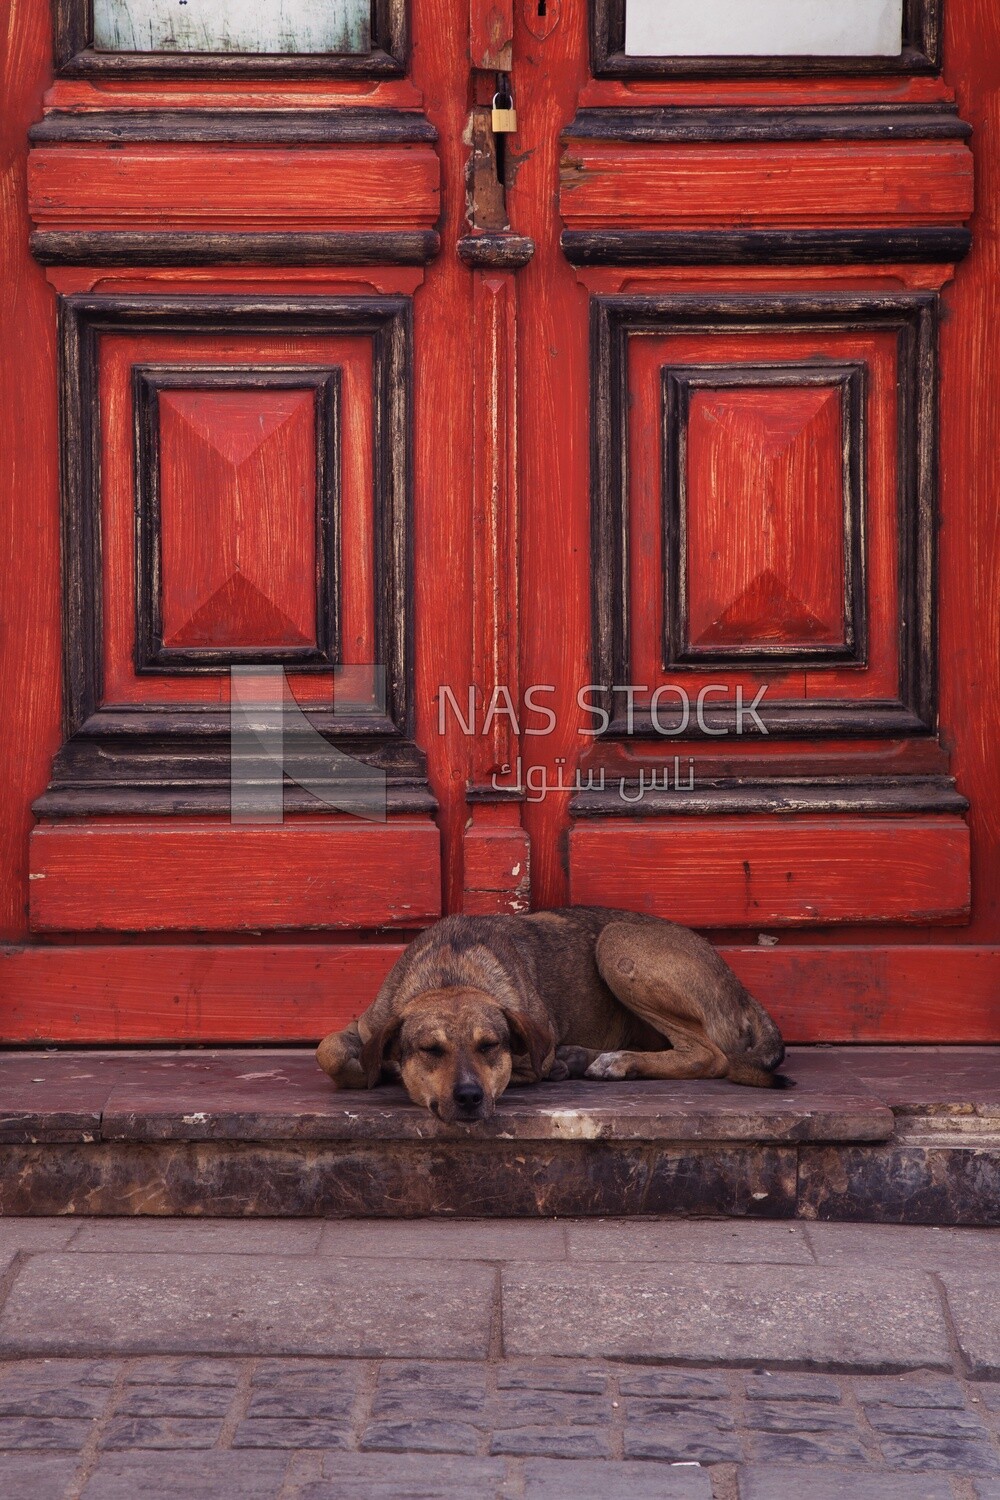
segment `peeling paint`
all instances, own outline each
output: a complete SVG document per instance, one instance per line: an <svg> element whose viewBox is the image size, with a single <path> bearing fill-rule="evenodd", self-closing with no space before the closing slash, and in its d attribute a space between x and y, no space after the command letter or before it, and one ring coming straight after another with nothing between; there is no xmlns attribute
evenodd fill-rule
<svg viewBox="0 0 1000 1500"><path fill-rule="evenodd" d="M560 1139L575 1140L593 1140L602 1138L604 1131L602 1123L591 1115L582 1111L569 1109L570 1110L545 1110L540 1112L551 1121L552 1135Z"/></svg>

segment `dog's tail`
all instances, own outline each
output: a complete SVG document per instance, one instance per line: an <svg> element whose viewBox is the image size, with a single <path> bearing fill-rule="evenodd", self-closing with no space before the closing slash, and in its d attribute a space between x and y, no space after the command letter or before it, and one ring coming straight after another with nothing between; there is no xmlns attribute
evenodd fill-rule
<svg viewBox="0 0 1000 1500"><path fill-rule="evenodd" d="M729 1081L739 1085L761 1088L784 1089L794 1088L794 1082L785 1075L767 1070L744 1059L730 1060L727 1077Z"/></svg>

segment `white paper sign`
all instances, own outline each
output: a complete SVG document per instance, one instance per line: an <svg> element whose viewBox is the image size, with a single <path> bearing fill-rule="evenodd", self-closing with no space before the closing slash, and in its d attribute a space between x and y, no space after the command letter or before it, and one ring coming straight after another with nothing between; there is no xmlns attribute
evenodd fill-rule
<svg viewBox="0 0 1000 1500"><path fill-rule="evenodd" d="M637 57L815 57L870 56L898 57L902 51L903 0L626 0L626 55Z"/></svg>
<svg viewBox="0 0 1000 1500"><path fill-rule="evenodd" d="M365 53L370 49L370 0L94 0L94 47L99 50L122 52L165 52L273 54Z"/></svg>

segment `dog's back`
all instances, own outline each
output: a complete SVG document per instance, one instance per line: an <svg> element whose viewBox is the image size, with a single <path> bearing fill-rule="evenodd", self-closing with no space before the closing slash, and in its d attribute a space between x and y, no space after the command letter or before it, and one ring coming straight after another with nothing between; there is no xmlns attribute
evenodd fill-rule
<svg viewBox="0 0 1000 1500"><path fill-rule="evenodd" d="M598 967L598 943L607 927L635 927L637 951L654 939L660 970L693 1016L732 1063L734 1081L759 1082L758 1074L779 1066L783 1052L777 1028L710 944L689 929L643 914L583 905L523 915L449 916L420 936L397 962L365 1019L373 1026L423 992L457 986L479 989L551 1028L557 1042L598 1050L662 1050L666 1035L621 1003ZM735 1077L740 1068L750 1071L745 1079Z"/></svg>

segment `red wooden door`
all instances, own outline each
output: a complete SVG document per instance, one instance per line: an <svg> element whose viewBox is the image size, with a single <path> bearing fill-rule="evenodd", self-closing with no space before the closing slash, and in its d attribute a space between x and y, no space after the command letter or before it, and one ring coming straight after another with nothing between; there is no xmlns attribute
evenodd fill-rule
<svg viewBox="0 0 1000 1500"><path fill-rule="evenodd" d="M1000 1037L998 520L997 182L986 143L997 126L1000 26L987 4L905 0L897 49L872 57L686 56L643 0L376 0L344 53L104 51L117 0L15 0L7 69L6 298L3 643L6 767L2 823L2 1036L13 1041L310 1039L363 1007L407 936L444 911L510 911L582 900L651 910L707 930L793 1039L996 1040ZM254 751L243 813L232 809L232 671L263 673L247 733L283 721L286 780L277 821L272 756ZM511 89L518 130L494 135L490 101ZM641 8L661 29L637 48Z"/></svg>

